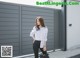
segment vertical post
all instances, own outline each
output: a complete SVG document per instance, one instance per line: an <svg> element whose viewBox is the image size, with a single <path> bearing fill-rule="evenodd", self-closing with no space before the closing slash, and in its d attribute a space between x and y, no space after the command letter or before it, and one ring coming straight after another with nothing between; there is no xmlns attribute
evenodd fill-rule
<svg viewBox="0 0 80 58"><path fill-rule="evenodd" d="M54 23L55 17L54 19L55 15L54 17L55 13L55 10L53 8L53 20L54 24L53 22L53 28L55 32L54 26L55 28L55 23L54 25L55 21ZM55 52L55 37L53 35L53 46L54 44L53 48L53 52ZM55 33L54 34L55 36Z"/></svg>
<svg viewBox="0 0 80 58"><path fill-rule="evenodd" d="M21 56L22 52L21 54L21 47L22 49L21 45L22 33L22 27L21 29L22 25L21 13L21 4L19 7L19 52Z"/></svg>
<svg viewBox="0 0 80 58"><path fill-rule="evenodd" d="M66 10L66 5L62 5L62 15L63 19L62 17L63 21L63 26L62 31L63 29L63 34L62 39L63 37L63 44L62 42L63 47L62 50L65 51L67 50L67 36L66 38L67 34L67 28L66 30L67 25L65 24L67 24L66 17L66 13L67 15ZM66 0L62 0L62 2L66 3Z"/></svg>

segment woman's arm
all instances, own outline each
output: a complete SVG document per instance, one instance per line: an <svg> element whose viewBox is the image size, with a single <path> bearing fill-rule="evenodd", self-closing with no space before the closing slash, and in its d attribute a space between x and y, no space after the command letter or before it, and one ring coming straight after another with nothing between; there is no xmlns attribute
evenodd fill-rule
<svg viewBox="0 0 80 58"><path fill-rule="evenodd" d="M48 28L46 28L45 37L44 41L44 45L43 50L46 51L47 49L47 44L46 46L47 40L48 32Z"/></svg>
<svg viewBox="0 0 80 58"><path fill-rule="evenodd" d="M46 27L44 34L44 41L47 41L48 32L48 28Z"/></svg>
<svg viewBox="0 0 80 58"><path fill-rule="evenodd" d="M33 38L33 44L35 40Z"/></svg>
<svg viewBox="0 0 80 58"><path fill-rule="evenodd" d="M33 39L33 43L35 39L35 33L36 31L35 26L34 26L30 33L30 37L34 38Z"/></svg>

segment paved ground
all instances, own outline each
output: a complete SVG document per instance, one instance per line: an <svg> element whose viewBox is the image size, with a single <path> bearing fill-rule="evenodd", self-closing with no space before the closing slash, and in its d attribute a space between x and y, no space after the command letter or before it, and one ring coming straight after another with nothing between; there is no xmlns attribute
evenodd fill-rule
<svg viewBox="0 0 80 58"><path fill-rule="evenodd" d="M78 49L73 49L66 51L60 51L50 52L49 54L50 58L68 58L75 55L80 54L80 48L76 48ZM27 57L20 57L23 58L34 58L34 56L29 56ZM12 57L15 58L21 58L19 57Z"/></svg>

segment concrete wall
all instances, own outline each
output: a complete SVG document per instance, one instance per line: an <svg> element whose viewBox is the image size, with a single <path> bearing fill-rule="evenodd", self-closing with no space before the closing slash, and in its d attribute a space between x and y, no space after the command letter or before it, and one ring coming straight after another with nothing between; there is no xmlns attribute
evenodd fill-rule
<svg viewBox="0 0 80 58"><path fill-rule="evenodd" d="M67 49L69 49L72 48L70 49L80 47L80 5L75 6L71 5L73 6L67 6ZM72 26L69 26L69 24L72 24Z"/></svg>

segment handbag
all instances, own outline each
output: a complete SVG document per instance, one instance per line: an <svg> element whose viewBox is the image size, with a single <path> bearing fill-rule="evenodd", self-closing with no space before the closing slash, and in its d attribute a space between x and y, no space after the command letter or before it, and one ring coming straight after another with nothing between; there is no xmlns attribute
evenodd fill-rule
<svg viewBox="0 0 80 58"><path fill-rule="evenodd" d="M49 54L44 54L46 55L40 54L40 58L49 58Z"/></svg>

